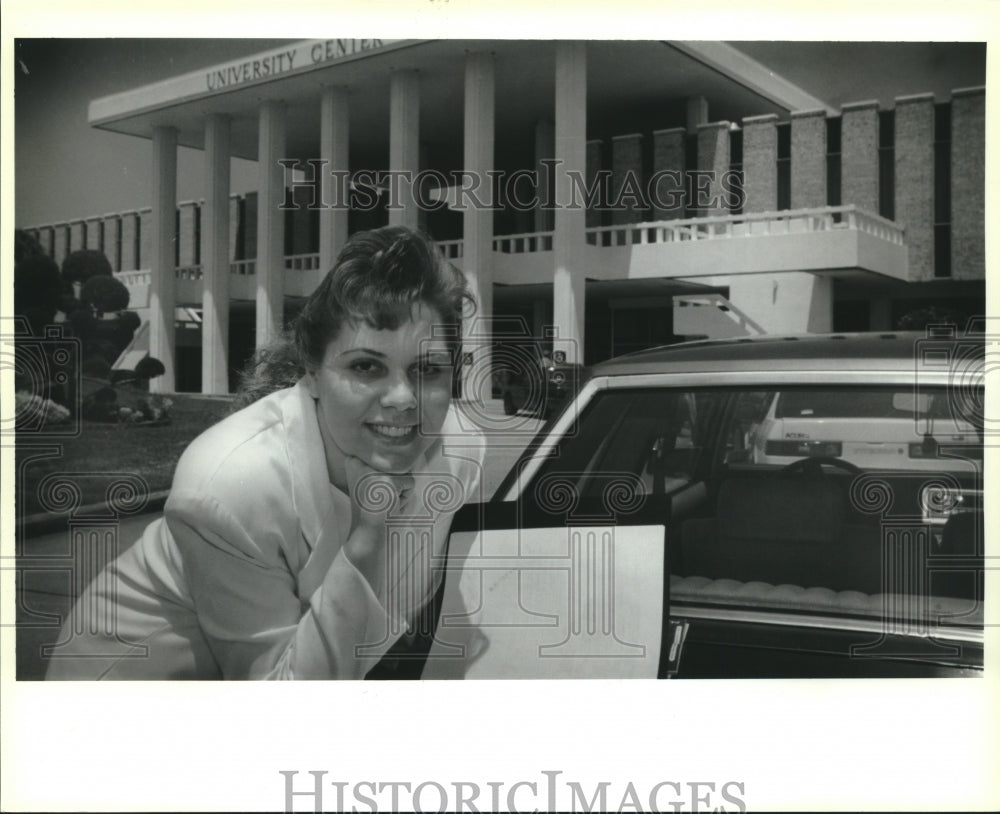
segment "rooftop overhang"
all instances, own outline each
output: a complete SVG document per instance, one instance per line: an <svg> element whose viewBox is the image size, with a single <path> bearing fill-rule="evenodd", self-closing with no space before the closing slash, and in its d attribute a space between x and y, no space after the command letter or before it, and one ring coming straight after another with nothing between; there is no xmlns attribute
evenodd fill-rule
<svg viewBox="0 0 1000 814"><path fill-rule="evenodd" d="M393 71L416 70L421 76L421 140L430 151L429 165L434 165L436 155L460 156L463 139L464 60L468 51L491 51L496 63L496 139L499 164L507 144L533 145L534 124L553 117L556 42L548 40L303 40L254 55L92 101L88 119L94 127L150 139L156 126L174 127L181 146L203 149L206 116L217 113L232 118L231 152L235 157L257 158L257 110L263 100L281 100L287 108L288 156L302 159L318 156L321 88L327 85L345 87L349 93L352 161L369 161L388 154L390 77ZM725 43L674 43L658 41L587 41L588 138L603 138L650 127L684 126L686 98L705 97L712 121L739 121L748 116L775 113L782 116L799 109L829 108L822 102Z"/></svg>

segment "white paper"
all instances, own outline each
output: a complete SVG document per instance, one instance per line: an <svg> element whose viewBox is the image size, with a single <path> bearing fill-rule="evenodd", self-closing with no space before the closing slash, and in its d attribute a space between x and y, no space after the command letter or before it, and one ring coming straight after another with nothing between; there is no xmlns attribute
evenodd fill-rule
<svg viewBox="0 0 1000 814"><path fill-rule="evenodd" d="M663 612L664 568L664 526L581 526L457 533L451 537L446 588L439 625L424 673L425 678L510 679L570 678L656 678L659 661Z"/></svg>

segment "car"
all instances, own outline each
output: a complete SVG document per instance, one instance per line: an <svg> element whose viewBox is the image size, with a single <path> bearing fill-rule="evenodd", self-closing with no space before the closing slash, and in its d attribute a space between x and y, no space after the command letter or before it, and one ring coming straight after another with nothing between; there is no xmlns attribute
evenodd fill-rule
<svg viewBox="0 0 1000 814"><path fill-rule="evenodd" d="M733 678L979 676L983 668L983 391L985 338L981 333L940 332L774 336L685 343L630 354L595 366L578 395L536 435L490 500L464 506L453 521L442 606L425 674L472 678L619 677Z"/></svg>
<svg viewBox="0 0 1000 814"><path fill-rule="evenodd" d="M751 432L751 454L753 462L783 465L803 456L831 456L868 468L937 471L948 463L937 454L941 443L968 445L978 441L976 429L969 421L953 414L946 394L938 397L925 393L918 398L911 392L889 389L869 391L862 395L841 389L776 392L766 415Z"/></svg>
<svg viewBox="0 0 1000 814"><path fill-rule="evenodd" d="M501 360L499 379L504 415L513 416L520 412L547 417L562 407L575 392L583 375L582 366L566 362L564 352L543 347L540 343L528 342L515 346L505 345L494 351L494 359Z"/></svg>

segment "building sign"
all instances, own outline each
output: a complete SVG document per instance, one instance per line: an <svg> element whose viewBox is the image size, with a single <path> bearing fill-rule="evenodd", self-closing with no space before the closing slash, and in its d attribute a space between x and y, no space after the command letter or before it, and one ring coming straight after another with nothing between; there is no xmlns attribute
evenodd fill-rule
<svg viewBox="0 0 1000 814"><path fill-rule="evenodd" d="M380 39L329 39L318 41L307 41L285 49L264 53L254 57L214 67L205 72L205 89L214 92L273 77L303 68L345 60L379 50L394 42Z"/></svg>
<svg viewBox="0 0 1000 814"><path fill-rule="evenodd" d="M95 100L90 103L88 117L90 124L97 125L216 94L234 91L276 79L299 75L330 66L384 53L416 44L420 40L351 39L301 40L286 46L175 77Z"/></svg>

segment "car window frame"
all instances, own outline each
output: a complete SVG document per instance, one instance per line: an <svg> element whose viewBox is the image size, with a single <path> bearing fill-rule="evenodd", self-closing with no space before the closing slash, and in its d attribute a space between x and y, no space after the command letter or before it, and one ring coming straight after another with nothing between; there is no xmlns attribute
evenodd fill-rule
<svg viewBox="0 0 1000 814"><path fill-rule="evenodd" d="M914 387L915 371L893 369L838 370L817 368L801 369L600 374L593 375L559 417L535 437L493 499L500 502L515 502L522 499L544 464L583 417L589 405L601 391L661 387L676 389L755 389L760 390L818 386ZM826 612L820 609L797 612L779 609L745 607L736 602L727 607L701 605L696 601L672 597L671 614L678 617L736 623L870 633L885 632L885 619L837 615L833 606ZM952 624L943 621L904 632L903 636L967 645L981 645L984 640L984 627L974 622L970 625ZM929 388L947 388L954 385L947 373L922 373L919 385ZM713 462L720 461L721 451L717 449L709 455ZM983 604L981 600L978 604L980 615ZM724 444L721 436L715 443ZM727 411L735 407L729 402Z"/></svg>

